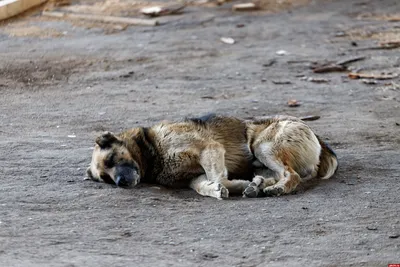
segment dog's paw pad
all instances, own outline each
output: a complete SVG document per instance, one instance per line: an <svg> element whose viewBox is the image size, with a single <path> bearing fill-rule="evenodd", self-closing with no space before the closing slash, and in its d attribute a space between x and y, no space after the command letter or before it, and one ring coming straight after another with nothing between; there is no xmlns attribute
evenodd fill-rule
<svg viewBox="0 0 400 267"><path fill-rule="evenodd" d="M250 198L254 198L258 196L260 191L256 183L252 182L253 183L250 183L248 187L243 191L243 196L246 197Z"/></svg>
<svg viewBox="0 0 400 267"><path fill-rule="evenodd" d="M256 189L252 187L248 187L244 190L243 195L244 197L253 198L257 197L258 194Z"/></svg>
<svg viewBox="0 0 400 267"><path fill-rule="evenodd" d="M281 187L275 187L271 186L273 187L268 187L263 190L264 194L267 196L279 196L283 194L284 193L284 189Z"/></svg>

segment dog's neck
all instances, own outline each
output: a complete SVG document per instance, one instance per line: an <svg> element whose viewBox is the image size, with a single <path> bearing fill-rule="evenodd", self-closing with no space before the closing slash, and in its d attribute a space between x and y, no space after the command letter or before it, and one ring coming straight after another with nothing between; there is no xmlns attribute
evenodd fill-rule
<svg viewBox="0 0 400 267"><path fill-rule="evenodd" d="M139 149L141 157L140 161L141 175L141 180L144 182L152 182L153 174L153 165L156 155L155 147L151 141L153 139L149 138L150 129L142 126L139 130L138 134L134 137L134 141L135 141Z"/></svg>

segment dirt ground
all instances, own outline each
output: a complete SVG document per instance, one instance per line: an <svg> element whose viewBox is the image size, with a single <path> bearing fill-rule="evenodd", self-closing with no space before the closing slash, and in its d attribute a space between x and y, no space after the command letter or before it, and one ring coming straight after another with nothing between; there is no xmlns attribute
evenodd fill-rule
<svg viewBox="0 0 400 267"><path fill-rule="evenodd" d="M7 266L331 266L385 266L389 263L400 263L399 171L400 167L400 78L364 82L349 79L346 72L316 74L309 68L312 62L326 60L337 61L357 56L366 58L349 65L352 70L367 73L400 73L400 49L374 49L380 41L400 41L400 21L387 22L387 16L400 16L399 0L333 0L312 2L308 5L275 13L264 11L232 14L229 3L220 7L188 6L181 15L160 18L163 24L156 27L131 27L111 33L102 27L83 27L67 21L40 18L37 14L4 23L0 26L0 196L0 266ZM171 190L147 184L128 190L83 180L95 136L104 130L117 131L139 125L150 125L160 120L201 115L214 112L244 117L275 114L320 115L320 119L309 123L337 152L340 164L338 172L332 179L303 186L297 194L273 198L247 199L236 197L222 201L200 196L190 190ZM287 107L288 99L296 99L303 104L296 108ZM237 42L232 45L221 43L220 37L233 37ZM318 83L310 81L309 77L329 80ZM288 53L280 56L275 53L283 49Z"/></svg>

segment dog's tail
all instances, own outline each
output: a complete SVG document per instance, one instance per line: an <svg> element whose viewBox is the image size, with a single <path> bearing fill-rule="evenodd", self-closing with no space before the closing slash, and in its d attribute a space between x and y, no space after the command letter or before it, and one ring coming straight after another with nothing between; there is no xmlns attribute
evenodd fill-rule
<svg viewBox="0 0 400 267"><path fill-rule="evenodd" d="M338 162L336 154L328 144L321 140L321 138L317 136L318 139L321 146L320 162L319 165L318 172L318 176L322 179L329 179L334 174L338 167Z"/></svg>

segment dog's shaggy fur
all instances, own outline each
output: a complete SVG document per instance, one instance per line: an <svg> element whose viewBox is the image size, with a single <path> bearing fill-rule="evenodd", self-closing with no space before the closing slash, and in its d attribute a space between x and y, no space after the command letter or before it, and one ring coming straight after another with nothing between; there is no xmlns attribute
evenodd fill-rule
<svg viewBox="0 0 400 267"><path fill-rule="evenodd" d="M111 183L124 187L134 186L140 182L154 183L172 187L190 187L201 195L214 197L219 199L226 198L231 194L242 194L247 197L276 196L294 191L301 181L319 176L323 179L329 179L337 169L338 164L336 155L301 119L288 116L267 117L249 120L244 120L232 117L209 115L204 117L188 119L180 122L162 122L149 128L140 127L125 131L117 135L107 132L97 138L90 166L87 171L88 177L96 181Z"/></svg>

